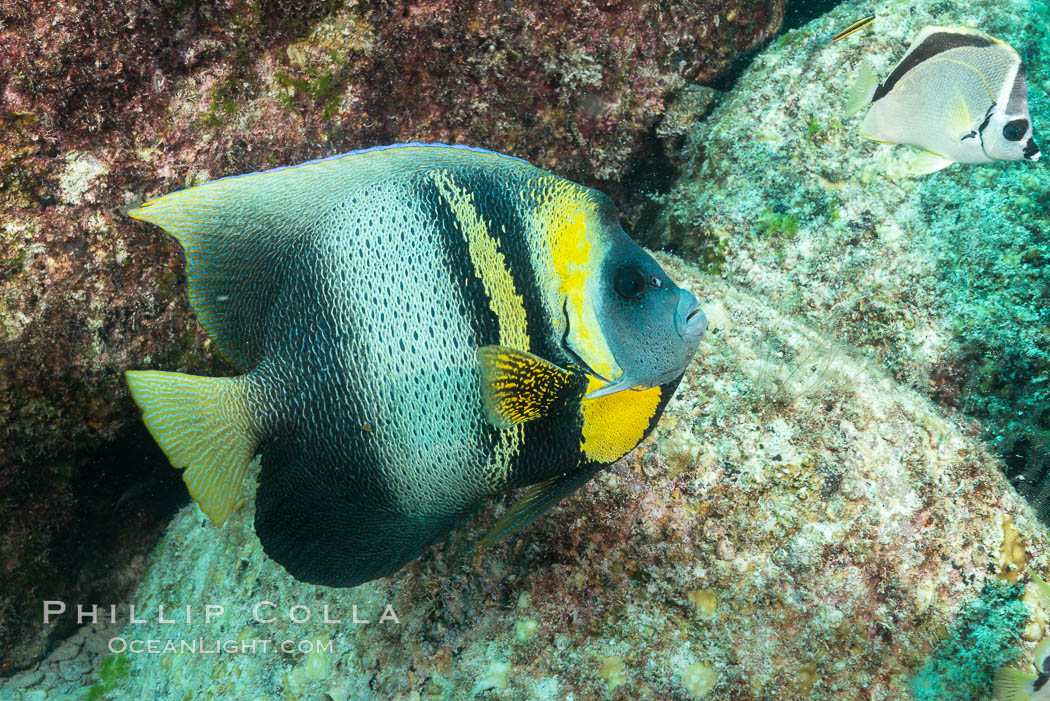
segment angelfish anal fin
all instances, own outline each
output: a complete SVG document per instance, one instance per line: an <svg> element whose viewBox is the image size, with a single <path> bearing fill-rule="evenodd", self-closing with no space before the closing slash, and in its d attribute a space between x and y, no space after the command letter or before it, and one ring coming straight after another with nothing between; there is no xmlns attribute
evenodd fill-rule
<svg viewBox="0 0 1050 701"><path fill-rule="evenodd" d="M475 545L475 550L480 550L501 540L511 533L534 521L540 516L593 477L604 465L571 473L566 473L532 485L526 488L520 497L485 535Z"/></svg>
<svg viewBox="0 0 1050 701"><path fill-rule="evenodd" d="M919 176L929 174L935 172L952 165L954 161L930 152L921 152L908 166L908 175Z"/></svg>
<svg viewBox="0 0 1050 701"><path fill-rule="evenodd" d="M476 355L481 375L481 397L486 418L495 428L505 429L524 422L555 414L566 408L574 397L581 395L586 384L586 376L568 371L530 353L499 345L488 345L478 349Z"/></svg>

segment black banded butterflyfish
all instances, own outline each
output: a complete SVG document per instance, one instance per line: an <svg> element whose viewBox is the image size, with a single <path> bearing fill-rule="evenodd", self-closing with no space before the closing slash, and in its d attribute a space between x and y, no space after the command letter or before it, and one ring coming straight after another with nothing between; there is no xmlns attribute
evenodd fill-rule
<svg viewBox="0 0 1050 701"><path fill-rule="evenodd" d="M1037 161L1041 155L1033 136L1024 66L1019 54L1006 43L977 30L963 27L931 27L922 30L887 78L880 84L870 69L863 65L849 92L847 114L853 114L870 105L860 128L861 135L872 140L913 146L922 150L908 168L912 174L930 173L955 163L981 164L1004 160Z"/></svg>

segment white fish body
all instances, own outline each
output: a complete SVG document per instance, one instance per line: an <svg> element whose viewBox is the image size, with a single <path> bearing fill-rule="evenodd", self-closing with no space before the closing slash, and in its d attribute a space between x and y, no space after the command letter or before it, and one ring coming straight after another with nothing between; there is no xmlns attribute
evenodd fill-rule
<svg viewBox="0 0 1050 701"><path fill-rule="evenodd" d="M864 72L852 91L850 111L857 111L870 101L871 107L861 126L861 135L877 141L911 145L931 153L923 170L929 172L954 162L977 164L1003 160L1037 160L1040 155L1032 137L1023 64L1017 52L1001 41L975 30L955 27L927 27L918 35L905 55L882 84L878 86L869 70Z"/></svg>

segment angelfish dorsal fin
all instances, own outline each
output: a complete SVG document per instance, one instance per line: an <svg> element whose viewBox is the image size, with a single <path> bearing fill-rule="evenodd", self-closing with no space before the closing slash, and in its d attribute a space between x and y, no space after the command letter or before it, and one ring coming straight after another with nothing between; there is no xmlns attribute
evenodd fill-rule
<svg viewBox="0 0 1050 701"><path fill-rule="evenodd" d="M509 534L535 520L569 494L585 483L599 471L603 465L573 473L566 473L532 485L526 488L520 497L485 535L475 545L475 550L480 550L501 540Z"/></svg>
<svg viewBox="0 0 1050 701"><path fill-rule="evenodd" d="M490 345L479 348L476 354L481 374L481 397L486 418L494 426L501 429L556 413L564 408L574 394L581 392L585 381L583 376L563 369L530 353L499 345Z"/></svg>

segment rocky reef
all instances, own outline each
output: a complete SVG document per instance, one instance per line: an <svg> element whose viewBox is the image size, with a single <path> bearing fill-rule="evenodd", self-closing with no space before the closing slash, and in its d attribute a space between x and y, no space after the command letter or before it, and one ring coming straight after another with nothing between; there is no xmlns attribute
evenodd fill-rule
<svg viewBox="0 0 1050 701"><path fill-rule="evenodd" d="M115 4L98 0L52 6L29 0L13 0L0 7L0 207L6 212L0 233L0 518L5 525L0 547L6 576L0 581L0 673L20 667L42 651L47 638L21 614L49 595L121 590L129 581L98 583L114 562L138 561L154 540L132 538L164 524L169 508L154 509L147 498L170 472L140 428L120 375L128 367L155 367L218 374L229 370L213 358L187 304L177 244L124 216L127 208L150 196L207 180L384 143L412 140L462 142L504 151L587 181L614 182L644 150L669 94L691 80L714 80L736 58L777 33L784 0L716 0L462 3L452 2L135 2ZM92 534L108 522L118 531L94 540ZM126 446L139 446L139 457L128 456ZM76 546L86 531L91 547Z"/></svg>
<svg viewBox="0 0 1050 701"><path fill-rule="evenodd" d="M683 70L676 99L642 120L671 148L667 163L681 171L669 193L650 201L635 233L678 254L658 256L670 276L698 294L711 329L660 425L646 442L533 525L478 555L471 547L507 506L494 503L399 574L348 591L303 585L266 558L252 529L254 484L247 479L240 509L218 530L191 503L180 511L145 563L145 576L130 597L142 622L130 622L126 605L22 670L1 688L15 698L265 698L854 699L987 699L993 670L1006 663L1028 670L1033 646L1047 635L1050 604L1036 596L1027 574L1050 566L1050 536L1019 488L1039 502L1047 445L1049 177L1041 163L956 167L920 179L906 176L907 149L860 140L855 120L840 115L851 73L863 60L883 76L926 24L976 26L1010 43L1026 57L1036 138L1050 143L1050 14L1044 0L884 2L872 27L833 46L826 39L870 9L852 0L767 47L709 115L715 97ZM362 62L391 42L407 54L434 57L426 47L362 32L386 5L351 6L282 26L253 5L252 17L282 39L229 60L220 23L201 21L197 29L218 43L200 61L147 86L154 98L127 98L175 126L124 122L138 161L119 166L111 150L80 148L65 160L65 197L99 198L111 209L87 250L140 253L107 264L125 271L131 325L100 326L143 345L110 342L96 377L119 400L106 427L132 416L115 378L120 362L210 371L206 344L192 329L177 276L175 245L119 220L119 208L157 191L232 172L318 156L318 143L337 151L353 131L329 131L330 121L350 126L373 101L350 102L350 73L329 74L324 36L360 41ZM626 172L600 129L579 134L558 120L550 150L514 152L593 183ZM402 26L465 16L436 3L384 16ZM404 118L429 135L513 151L470 131L433 132L419 104ZM62 233L64 215L88 232L88 203L32 203L20 206L56 210L50 221ZM17 272L46 282L56 259L40 246ZM640 5L609 3L564 11L585 28L587 12L634 12ZM363 133L403 138L389 120ZM494 56L514 58L507 44L494 42ZM505 3L503 13L526 12L528 4ZM105 285L83 299L112 299ZM608 48L618 26L594 40ZM567 120L588 104L568 101ZM757 4L731 20L763 15ZM27 340L47 330L24 323ZM583 138L607 145L589 152Z"/></svg>
<svg viewBox="0 0 1050 701"><path fill-rule="evenodd" d="M984 647L1009 660L1019 655L1019 636L1040 639L1048 611L1017 599L1024 586L1012 587L1027 567L1045 568L1050 551L1046 530L1012 489L981 442L920 394L903 387L871 362L838 343L825 332L777 311L768 302L667 256L659 257L667 272L701 298L711 322L710 333L654 435L552 512L505 542L475 555L472 546L506 506L490 505L451 538L394 576L345 591L304 585L266 558L252 528L254 486L245 486L243 507L219 530L192 504L179 514L151 557L148 573L132 598L143 622L126 625L113 642L109 665L127 665L124 675L101 674L89 682L113 698L362 698L897 699L909 698L914 673L958 632L952 623L960 612L989 629ZM168 640L226 648L216 655L163 650ZM122 646L152 640L158 654L135 654ZM1005 604L1015 607L997 628L986 622ZM77 683L58 680L48 693L73 691ZM988 587L987 604L974 610L974 598Z"/></svg>
<svg viewBox="0 0 1050 701"><path fill-rule="evenodd" d="M1050 252L1050 174L1042 162L955 166L926 177L907 177L907 165L917 152L907 147L870 142L857 135L863 113L851 118L843 114L848 86L862 62L884 78L921 28L931 24L976 27L1011 44L1026 63L1031 111L1037 138L1050 143L1050 5L1042 2L977 2L882 2L871 27L834 45L827 38L867 12L865 4L848 2L809 26L786 33L761 54L712 116L688 133L681 162L682 174L664 200L663 216L648 229L650 245L666 247L787 310L821 324L886 368L900 381L975 422L974 429L994 445L1019 490L1043 506L1050 462Z"/></svg>

